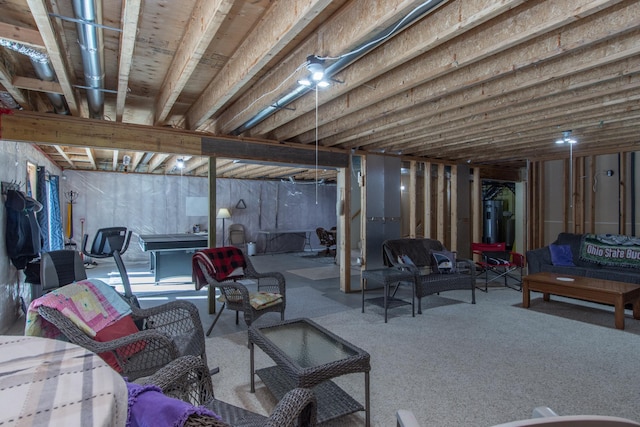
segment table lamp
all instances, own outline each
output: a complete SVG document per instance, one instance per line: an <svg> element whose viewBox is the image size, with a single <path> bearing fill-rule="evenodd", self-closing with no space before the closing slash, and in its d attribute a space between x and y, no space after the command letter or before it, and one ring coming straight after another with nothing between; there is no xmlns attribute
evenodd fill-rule
<svg viewBox="0 0 640 427"><path fill-rule="evenodd" d="M222 246L225 246L225 219L231 218L230 212L229 209L225 208L220 208L217 213L216 218L218 219L222 219L223 225L223 231Z"/></svg>

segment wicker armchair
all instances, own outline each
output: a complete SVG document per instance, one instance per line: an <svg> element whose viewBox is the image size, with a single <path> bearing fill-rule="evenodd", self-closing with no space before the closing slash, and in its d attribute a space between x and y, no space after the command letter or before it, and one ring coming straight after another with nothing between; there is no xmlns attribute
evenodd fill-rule
<svg viewBox="0 0 640 427"><path fill-rule="evenodd" d="M206 366L201 359L193 356L184 356L172 362L151 376L144 379L144 383L157 385L166 395L180 399L195 405L203 405L221 417L223 421L200 415L191 415L184 426L269 426L274 427L315 426L317 422L317 402L314 394L310 389L296 388L288 392L277 405L269 417L264 416L215 399L212 382Z"/></svg>
<svg viewBox="0 0 640 427"><path fill-rule="evenodd" d="M206 360L204 334L198 311L194 304L187 301L173 301L159 306L143 309L132 306L132 320L143 327L140 331L111 341L101 342L94 340L61 312L53 308L41 306L37 309L39 315L52 324L71 342L99 354L112 352L123 376L131 380L150 375L173 360L184 355L195 355L206 365Z"/></svg>
<svg viewBox="0 0 640 427"><path fill-rule="evenodd" d="M193 275L197 290L208 285L210 298L216 287L221 293L219 299L223 304L205 335L209 336L225 307L236 312L236 324L239 324L239 312L243 312L245 322L247 326L263 315L269 312L279 312L283 321L286 304L286 286L284 276L278 272L270 272L260 273L256 271L249 257L239 249L234 247L224 247L197 251L194 255L192 261ZM219 257L221 253L232 253L239 257L237 270L222 280L217 279L213 273L215 269L210 260L215 257ZM264 292L279 295L272 303L257 306L255 302L255 292L250 292L248 288L239 281L250 280L257 282L257 293Z"/></svg>

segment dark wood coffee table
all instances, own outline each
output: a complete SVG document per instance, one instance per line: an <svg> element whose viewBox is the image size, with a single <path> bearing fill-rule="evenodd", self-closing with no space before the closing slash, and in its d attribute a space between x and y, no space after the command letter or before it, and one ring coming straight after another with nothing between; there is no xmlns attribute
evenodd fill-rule
<svg viewBox="0 0 640 427"><path fill-rule="evenodd" d="M525 276L523 280L523 308L530 308L530 291L543 292L543 301L549 301L551 294L594 302L614 305L615 326L618 329L624 329L624 308L626 304L633 304L633 319L640 319L640 285L614 281L546 272L541 272Z"/></svg>
<svg viewBox="0 0 640 427"><path fill-rule="evenodd" d="M258 374L268 389L280 400L287 391L296 387L312 388L316 396L318 404L318 424L357 411L365 410L365 425L370 426L370 397L369 388L370 354L325 329L309 319L303 318L279 322L272 325L257 327L252 324L249 330L251 384L251 392L255 391L254 374ZM329 379L352 373L365 373L365 403L364 407ZM254 343L276 362L276 366L255 370L254 361Z"/></svg>

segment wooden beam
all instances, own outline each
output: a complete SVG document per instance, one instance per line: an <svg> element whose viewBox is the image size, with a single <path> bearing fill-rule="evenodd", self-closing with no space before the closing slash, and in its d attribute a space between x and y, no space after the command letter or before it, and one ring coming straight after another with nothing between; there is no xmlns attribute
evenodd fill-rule
<svg viewBox="0 0 640 427"><path fill-rule="evenodd" d="M217 221L216 217L217 205L217 187L216 182L217 178L216 163L216 158L209 158L208 167L208 175L209 179L208 186L208 199L209 203L208 226L208 248L215 248L217 239ZM215 287L208 286L208 311L210 315L216 312Z"/></svg>
<svg viewBox="0 0 640 427"><path fill-rule="evenodd" d="M423 237L428 238L432 235L432 211L433 207L431 202L432 198L432 172L431 174L432 164L429 162L424 162L424 193L423 197L424 201L423 216Z"/></svg>
<svg viewBox="0 0 640 427"><path fill-rule="evenodd" d="M44 81L39 79L15 76L13 80L13 86L18 88L42 92L58 94L63 94L62 88L58 82L50 81Z"/></svg>
<svg viewBox="0 0 640 427"><path fill-rule="evenodd" d="M640 65L637 37L626 35L615 41L620 57L612 57L609 43L604 43L597 48L580 51L570 57L548 63L543 67L533 67L498 77L491 74L491 81L486 81L488 69L493 69L496 65L488 61L469 70L466 90L454 92L442 97L443 89L461 84L459 76L454 75L417 88L412 94L413 101L408 103L405 96L402 104L388 101L365 111L371 114L367 122L361 122L358 117L346 117L333 126L333 135L322 139L324 145L332 146L346 144L358 135L364 137L358 139L358 146L375 147L375 143L389 138L410 141L409 136L416 135L414 146L420 146L419 142L439 133L419 131L423 129L446 129L445 135L454 131L456 140L460 132L478 131L478 116L486 120L518 116L523 111L535 110L544 115L543 108L548 109L574 96L575 89L585 91L601 86L606 90L623 76L636 74ZM352 126L340 133L342 122L350 119ZM414 130L407 134L405 128L411 124ZM376 124L375 133L370 132L372 122ZM387 114L379 115L379 108L384 108ZM599 67L592 68L597 58ZM424 123L424 126L413 127L417 123ZM411 145L403 148L406 153ZM323 137L325 132L320 128L320 133ZM415 106L416 100L420 100L420 104Z"/></svg>
<svg viewBox="0 0 640 427"><path fill-rule="evenodd" d="M351 121L352 127L354 118L363 121L379 116L371 111L360 111L370 106L387 111L395 111L401 105L411 108L417 100L427 97L437 98L443 95L442 91L412 91L416 87L443 76L450 75L448 90L453 87L460 89L465 87L462 79L474 85L498 76L543 60L566 55L567 50L578 49L605 37L610 37L612 28L597 28L607 35L595 34L592 22L579 22L573 26L567 26L578 19L600 11L603 5L610 5L615 2L603 0L599 1L581 0L576 2L563 2L550 9L545 2L527 2L520 7L508 12L474 31L469 31L407 63L351 91L345 95L334 99L321 107L319 116L325 121L332 121L358 113ZM467 79L467 73L457 71L486 59L491 64L477 69L486 76L480 80L477 76ZM639 18L628 17L614 22L621 27L621 33L635 27ZM528 21L522 31L505 31L511 22ZM557 48L558 34L552 31L564 26L568 27L562 33L562 48ZM336 134L335 123L331 123L334 132L329 133L327 129L319 135L321 139ZM304 128L313 129L311 114L307 114ZM310 132L298 138L302 141L309 141L311 136ZM283 139L292 137L286 133L279 133L276 138ZM299 136L303 129L299 128L291 132ZM296 102L295 110L303 110ZM446 22L454 21L456 17L450 17ZM608 18L613 22L616 15ZM432 22L426 19L424 25ZM374 105L382 101L384 105ZM451 79L458 80L454 85ZM458 13L454 8L451 13ZM312 111L308 108L303 111Z"/></svg>
<svg viewBox="0 0 640 427"><path fill-rule="evenodd" d="M148 172L151 173L162 165L170 155L168 154L158 153L156 154L155 154L151 160L148 165Z"/></svg>
<svg viewBox="0 0 640 427"><path fill-rule="evenodd" d="M436 210L437 214L436 239L440 241L444 245L446 245L446 223L445 216L447 211L446 206L446 196L447 182L445 174L445 165L441 163L442 164L438 164L437 189L437 203Z"/></svg>
<svg viewBox="0 0 640 427"><path fill-rule="evenodd" d="M130 165L129 170L133 172L138 168L138 166L144 157L145 153L143 152L134 152L133 156L132 157Z"/></svg>
<svg viewBox="0 0 640 427"><path fill-rule="evenodd" d="M6 23L0 21L0 38L24 45L31 48L41 50L45 50L44 42L39 32L35 30Z"/></svg>
<svg viewBox="0 0 640 427"><path fill-rule="evenodd" d="M582 117L601 116L603 108L614 110L618 108L617 103L611 102L612 97L627 103L637 100L633 95L639 93L636 89L640 88L640 79L635 75L621 75L614 70L625 68L626 63L622 63L612 69L612 75L600 75L598 80L589 79L586 85L575 84L577 79L570 78L558 82L565 88L551 93L550 89L559 86L552 83L546 84L508 96L500 97L472 107L462 115L456 112L442 112L436 120L426 120L429 126L416 126L409 132L387 131L375 136L376 141L382 141L390 138L399 139L404 152L419 154L424 145L421 141L430 140L430 149L446 148L448 151L466 149L465 144L482 138L494 140L508 138L522 140L528 133L535 138L535 132L539 130L549 132L548 120L563 120L568 113L568 107L573 107L571 113L577 123ZM366 138L361 143L368 149L376 149L377 145L372 142L374 138ZM636 59L632 71L640 71L640 60Z"/></svg>
<svg viewBox="0 0 640 427"><path fill-rule="evenodd" d="M154 123L161 126L164 122L175 102L189 80L214 37L219 31L233 4L233 0L198 0L194 7L184 35L177 49L155 102L155 116ZM208 99L207 103L216 102ZM224 75L226 80L230 75Z"/></svg>
<svg viewBox="0 0 640 427"><path fill-rule="evenodd" d="M619 157L619 161L620 169L618 174L619 184L619 210L620 214L619 221L619 234L626 235L627 225L627 203L628 197L626 189L627 176L628 172L627 164L628 156L626 152L618 153Z"/></svg>
<svg viewBox="0 0 640 427"><path fill-rule="evenodd" d="M378 78L394 68L404 68L403 64L420 55L432 50L450 40L476 27L508 10L522 4L523 0L505 0L489 2L482 0L458 0L447 2L431 13L429 17L421 20L404 31L401 36L392 38L385 43L384 49L375 50L340 73L340 80L345 83L331 87L331 99L343 98L338 102L345 108L345 98L360 92L356 87L364 85L370 93L372 86L378 92ZM251 136L274 131L277 139L288 139L313 128L315 123L314 118L305 113L315 108L314 100L306 98L295 103L295 109L278 111L273 118L258 125L247 133ZM327 97L323 97L321 105L327 101ZM405 80L401 78L403 84L399 86L405 87ZM323 123L327 117L321 115ZM301 118L292 122L293 118ZM335 104L332 100L328 105ZM344 112L350 112L347 108Z"/></svg>
<svg viewBox="0 0 640 427"><path fill-rule="evenodd" d="M22 90L18 88L13 85L14 74L5 64L4 58L4 54L0 51L0 83L6 90L22 108L29 110L33 110L34 108L33 104L30 101L27 96Z"/></svg>
<svg viewBox="0 0 640 427"><path fill-rule="evenodd" d="M410 161L409 178L409 184L406 190L409 195L409 238L416 238L417 220L417 197L416 193L417 189L417 161Z"/></svg>
<svg viewBox="0 0 640 427"><path fill-rule="evenodd" d="M589 200L589 213L590 211L589 220L590 222L589 233L595 234L596 214L596 199L595 182L593 187L591 188ZM595 179L597 173L596 166L596 156L589 156L590 170L590 176L592 180Z"/></svg>
<svg viewBox="0 0 640 427"><path fill-rule="evenodd" d="M585 191L585 157L579 157L575 159L574 178L574 190L575 192L573 197L574 201L573 217L574 229L574 233L579 234L585 233L585 197L584 199Z"/></svg>
<svg viewBox="0 0 640 427"><path fill-rule="evenodd" d="M112 155L112 171L117 171L119 155L119 150L113 150Z"/></svg>
<svg viewBox="0 0 640 427"><path fill-rule="evenodd" d="M138 29L138 23L141 10L141 0L123 0L121 22L120 44L118 62L118 83L116 101L116 121L121 122L123 117L125 105L129 87L129 79L136 37Z"/></svg>
<svg viewBox="0 0 640 427"><path fill-rule="evenodd" d="M449 213L450 235L450 240L449 247L451 251L459 251L458 244L458 217L459 219L458 204L458 169L457 165L452 165L450 171L450 188L449 195L450 193Z"/></svg>
<svg viewBox="0 0 640 427"><path fill-rule="evenodd" d="M51 64L56 74L57 79L61 86L63 93L71 114L75 116L79 115L80 111L79 105L72 87L73 83L70 76L74 74L67 70L71 70L66 61L66 57L59 47L60 45L55 31L50 20L47 5L44 0L26 0L40 33L50 59Z"/></svg>
<svg viewBox="0 0 640 427"><path fill-rule="evenodd" d="M1 127L2 138L18 141L68 146L74 146L109 149L117 149L141 151L175 153L201 155L201 142L202 134L171 129L96 120L57 115L17 111L12 114L2 116Z"/></svg>
<svg viewBox="0 0 640 427"><path fill-rule="evenodd" d="M97 167L95 157L94 149L88 147L86 148L85 149L86 155L89 160L90 164L91 162L92 169L97 170Z"/></svg>
<svg viewBox="0 0 640 427"><path fill-rule="evenodd" d="M483 224L484 215L483 217L482 194L482 188L480 174L480 168L474 166L473 171L473 181L471 187L471 242L476 243L482 242ZM480 256L476 254L472 254L474 261L481 261Z"/></svg>
<svg viewBox="0 0 640 427"><path fill-rule="evenodd" d="M217 137L202 137L202 155L226 157L241 159L272 159L279 162L286 163L310 165L316 165L331 167L347 167L349 159L346 151L317 151L307 146L301 146L297 144L286 145L284 144L258 145L240 140L226 139L221 139Z"/></svg>
<svg viewBox="0 0 640 427"><path fill-rule="evenodd" d="M63 147L56 145L54 147L59 154L63 157L72 168L74 167L74 163L67 154L64 150Z"/></svg>
<svg viewBox="0 0 640 427"><path fill-rule="evenodd" d="M340 269L340 289L346 293L352 292L351 283L351 212L350 208L351 204L351 176L352 164L350 159L348 168L341 168L338 172L338 194L337 203L338 231L339 233L337 241L339 246L339 259L338 261Z"/></svg>
<svg viewBox="0 0 640 427"><path fill-rule="evenodd" d="M572 228L570 228L570 222L572 221L573 201L573 185L572 176L570 172L570 165L573 160L568 159L564 159L563 164L562 182L563 206L563 226L562 230L566 232L572 232Z"/></svg>
<svg viewBox="0 0 640 427"><path fill-rule="evenodd" d="M289 2L273 2L255 28L245 39L232 58L211 82L192 106L187 113L186 121L188 129L199 129L212 114L217 111L231 99L237 95L240 90L253 80L262 69L300 34L331 2L330 0L297 0L293 8ZM235 120L215 130L227 133L234 128ZM270 104L273 99L267 98L263 101ZM288 64L290 65L301 64L301 61ZM310 50L307 55L314 52Z"/></svg>
<svg viewBox="0 0 640 427"><path fill-rule="evenodd" d="M300 66L305 63L307 56L313 54L321 56L335 56L350 51L365 42L382 28L391 26L409 13L416 5L416 0L386 0L383 8L377 0L356 0L350 1L296 48L294 52L282 60L263 78L221 114L213 128L216 132L227 133L244 123L263 108L271 104L280 94L289 92L298 86L294 77L300 72ZM272 94L261 102L255 102L255 100L264 98L264 94ZM283 15L290 18L293 11L288 11ZM327 37L331 38L330 46L327 46ZM273 25L280 26L279 18ZM195 114L190 120L198 119ZM287 2L274 2L278 4Z"/></svg>

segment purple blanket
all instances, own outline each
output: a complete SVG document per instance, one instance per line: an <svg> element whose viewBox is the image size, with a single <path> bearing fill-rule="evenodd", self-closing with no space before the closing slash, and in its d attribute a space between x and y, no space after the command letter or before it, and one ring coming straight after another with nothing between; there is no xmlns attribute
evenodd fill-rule
<svg viewBox="0 0 640 427"><path fill-rule="evenodd" d="M163 394L161 390L155 385L143 385L127 382L128 396L128 413L126 427L172 427L183 426L190 415L201 415L210 416L220 420L220 417L206 408L201 406L197 407L181 400L169 397Z"/></svg>

